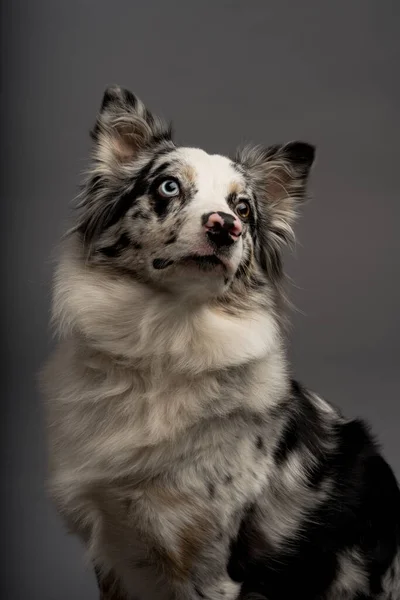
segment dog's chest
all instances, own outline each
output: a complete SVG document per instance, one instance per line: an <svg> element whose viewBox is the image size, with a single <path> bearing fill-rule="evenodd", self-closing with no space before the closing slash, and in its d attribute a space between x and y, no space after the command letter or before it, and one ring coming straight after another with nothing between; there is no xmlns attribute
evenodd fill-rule
<svg viewBox="0 0 400 600"><path fill-rule="evenodd" d="M129 556L140 563L142 554L155 547L162 553L167 550L179 577L183 577L195 555L204 551L209 557L210 544L221 557L228 551L229 539L236 534L243 508L252 503L266 485L273 469L271 454L267 446L275 434L246 404L257 390L261 397L260 384L252 388L253 372L247 376L245 372L213 373L191 378L164 373L159 376L138 374L121 369L104 373L82 369L81 378L75 378L73 388L63 390L70 400L58 405L55 419L53 488L63 514L69 515L74 522L91 523L93 531L102 531L96 539L96 548L114 548L118 557ZM79 395L76 390L76 380L80 383Z"/></svg>
<svg viewBox="0 0 400 600"><path fill-rule="evenodd" d="M115 481L103 486L94 500L97 514L102 515L102 528L103 542L108 547L115 547L121 556L129 556L140 564L142 555L154 551L175 573L178 578L184 579L201 556L207 562L210 557L217 556L219 561L226 560L230 541L237 533L244 509L255 500L265 486L270 471L268 455L260 443L260 438L249 425L246 433L239 425L230 432L218 430L212 423L207 431L192 430L192 440L177 440L175 447L153 456L147 455L147 465L154 464L151 470L142 469L139 482L135 473L119 482ZM157 462L158 468L156 476L146 478ZM131 540L136 540L133 549Z"/></svg>
<svg viewBox="0 0 400 600"><path fill-rule="evenodd" d="M237 438L243 444L251 444L252 430L258 427L251 421L242 424L234 414L261 391L243 378L243 372L206 373L196 377L171 374L167 372L146 374L121 369L99 374L84 370L79 393L71 388L69 401L57 406L54 435L63 464L69 463L72 469L79 469L90 480L92 476L97 479L103 472L104 478L128 477L145 468L150 475L155 475L162 464L162 469L175 463L180 452L194 463L202 456L202 464L214 464L222 461L221 447L230 456L237 454ZM68 394L64 387L63 394Z"/></svg>
<svg viewBox="0 0 400 600"><path fill-rule="evenodd" d="M265 423L238 408L225 414L219 408L229 397L231 408L241 404L242 393L238 384L232 379L229 385L209 375L196 381L180 378L167 377L157 381L132 378L122 384L119 377L119 394L111 395L111 389L116 386L111 377L105 378L97 390L98 395L106 398L93 403L87 391L75 405L74 423L72 427L70 410L66 420L57 420L65 429L62 436L66 445L62 447L61 458L69 463L67 480L77 489L94 490L100 484L106 505L115 507L110 513L121 519L132 518L143 510L151 512L153 521L157 514L165 523L182 522L182 514L189 514L196 518L223 522L241 506L252 500L266 483L270 457L266 447Z"/></svg>

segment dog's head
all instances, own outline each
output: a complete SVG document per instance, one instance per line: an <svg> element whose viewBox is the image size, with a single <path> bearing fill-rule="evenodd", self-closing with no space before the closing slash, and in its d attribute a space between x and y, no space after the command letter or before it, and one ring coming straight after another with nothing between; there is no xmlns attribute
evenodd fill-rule
<svg viewBox="0 0 400 600"><path fill-rule="evenodd" d="M298 204L304 197L309 172L314 159L314 147L301 141L264 148L248 148L238 153L234 159L208 154L199 149L176 147L172 140L171 129L147 110L140 100L128 91L117 87L111 87L106 90L92 136L94 143L94 158L92 168L83 190L77 229L82 237L88 261L112 269L161 289L177 293L187 293L198 299L222 296L237 286L252 289L277 282L281 274L281 249L292 237L292 226Z"/></svg>

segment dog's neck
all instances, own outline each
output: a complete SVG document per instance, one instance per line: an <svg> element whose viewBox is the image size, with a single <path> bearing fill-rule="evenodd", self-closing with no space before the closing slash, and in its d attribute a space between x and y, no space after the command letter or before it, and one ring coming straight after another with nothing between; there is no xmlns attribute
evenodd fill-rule
<svg viewBox="0 0 400 600"><path fill-rule="evenodd" d="M132 447L141 448L172 440L200 422L215 417L223 417L238 410L263 413L287 397L289 381L280 330L273 313L260 307L232 314L215 305L187 306L131 280L113 276L87 265L72 247L67 248L59 262L54 289L53 317L62 339L55 365L61 360L67 373L74 372L73 385L70 391L62 384L65 409L69 413L72 409L77 413L76 443L81 443L93 423L101 423L116 430L116 439L127 442L126 452L131 456ZM91 440L97 451L89 444L87 448L88 462L92 454L97 457L104 445L105 460L109 458L109 450L103 439L103 431L100 427L98 434L93 432ZM51 374L51 364L46 378L56 387L60 384Z"/></svg>
<svg viewBox="0 0 400 600"><path fill-rule="evenodd" d="M149 368L156 365L175 373L198 375L204 372L240 366L270 356L281 344L280 330L272 312L260 307L249 307L247 312L229 313L216 305L208 304L197 306L185 304L167 293L157 292L145 285L126 278L117 278L85 264L76 246L71 242L64 252L57 271L53 305L54 319L58 326L62 337L77 336L92 348L107 354L116 361Z"/></svg>

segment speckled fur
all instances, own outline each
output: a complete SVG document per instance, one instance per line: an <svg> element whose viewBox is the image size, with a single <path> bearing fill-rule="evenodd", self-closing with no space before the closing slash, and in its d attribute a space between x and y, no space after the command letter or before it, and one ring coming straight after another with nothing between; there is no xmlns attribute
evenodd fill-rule
<svg viewBox="0 0 400 600"><path fill-rule="evenodd" d="M232 600L237 599L294 600L289 577L301 596L312 600L399 599L398 534L398 486L386 475L392 535L382 524L382 536L367 547L360 535L349 541L344 538L315 548L322 565L306 564L301 572L296 565L306 539L318 544L325 526L328 540L334 527L345 527L335 509L342 501L346 513L347 476L358 490L351 501L351 528L363 510L365 469L353 466L379 455L368 433L354 425L354 437L344 436L353 426L335 408L291 380L284 349L281 250L293 237L292 227L298 204L304 196L314 151L308 144L298 143L241 151L234 160L174 146L169 129L129 92L115 87L107 90L95 128L93 164L82 190L76 224L63 241L54 284L53 317L59 343L43 372L49 439L51 495L68 528L82 539L98 575L104 599L159 600ZM230 248L221 250L225 268L181 267L181 257L206 251L201 218L211 210L234 214L237 198L245 196L251 207L251 219L243 223L243 236ZM166 207L151 193L154 177L162 171L179 180L182 194ZM368 499L371 523L385 505ZM374 555L375 543L388 550ZM318 570L329 573L321 582Z"/></svg>

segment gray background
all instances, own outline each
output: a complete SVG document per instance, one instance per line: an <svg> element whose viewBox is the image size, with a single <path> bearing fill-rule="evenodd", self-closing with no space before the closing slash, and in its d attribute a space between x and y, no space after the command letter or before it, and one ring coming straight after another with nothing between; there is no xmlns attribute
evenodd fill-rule
<svg viewBox="0 0 400 600"><path fill-rule="evenodd" d="M400 275L399 199L400 7L398 0L290 1L107 1L2 0L1 169L3 301L4 392L1 449L3 472L2 540L3 554L0 597L9 600L90 600L97 597L93 575L84 568L80 544L66 535L44 494L45 454L40 400L36 389L35 374L49 349L48 316L52 249L63 231L89 149L88 129L92 125L105 85L115 82L133 89L154 110L175 121L178 142L201 146L211 151L232 152L238 143L251 140L267 144L301 137L318 144L319 157L312 183L314 199L305 209L297 230L299 241L295 256L288 259L288 270L294 282L290 293L299 311L292 316L291 352L297 376L350 414L361 414L370 420L396 473L400 474L398 427L400 414L398 395Z"/></svg>

